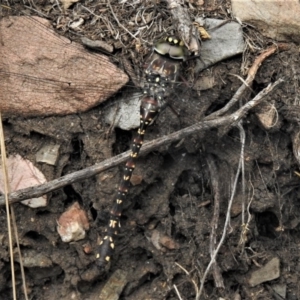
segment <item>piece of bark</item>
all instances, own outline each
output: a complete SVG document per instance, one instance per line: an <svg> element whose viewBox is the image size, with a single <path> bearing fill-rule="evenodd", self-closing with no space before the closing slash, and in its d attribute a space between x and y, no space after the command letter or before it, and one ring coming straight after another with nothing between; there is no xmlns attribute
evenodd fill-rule
<svg viewBox="0 0 300 300"><path fill-rule="evenodd" d="M0 21L0 101L0 111L6 115L31 116L54 115L62 115L86 111L105 100L121 88L128 80L128 76L111 63L105 56L88 52L82 45L72 42L56 33L49 28L49 22L43 19L35 17L7 17Z"/></svg>
<svg viewBox="0 0 300 300"><path fill-rule="evenodd" d="M128 272L120 269L117 269L108 280L104 286L98 299L103 300L118 300L121 293L125 286L128 282Z"/></svg>

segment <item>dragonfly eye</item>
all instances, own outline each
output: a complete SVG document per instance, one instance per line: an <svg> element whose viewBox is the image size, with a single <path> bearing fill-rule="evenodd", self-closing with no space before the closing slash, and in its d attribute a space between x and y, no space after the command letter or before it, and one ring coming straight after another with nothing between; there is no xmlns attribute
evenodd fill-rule
<svg viewBox="0 0 300 300"><path fill-rule="evenodd" d="M172 58L176 59L180 59L184 60L186 57L185 58L184 48L179 46L171 46L169 50L169 56Z"/></svg>
<svg viewBox="0 0 300 300"><path fill-rule="evenodd" d="M161 55L170 57L170 58L178 60L185 60L187 55L187 50L183 42L176 38L172 37L169 37L164 40L157 42L154 48L155 52L156 52Z"/></svg>

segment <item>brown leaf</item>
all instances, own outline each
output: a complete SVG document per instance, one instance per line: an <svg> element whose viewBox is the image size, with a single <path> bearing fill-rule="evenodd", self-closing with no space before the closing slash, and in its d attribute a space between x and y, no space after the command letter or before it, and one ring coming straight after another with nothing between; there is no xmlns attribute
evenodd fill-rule
<svg viewBox="0 0 300 300"><path fill-rule="evenodd" d="M46 182L46 179L42 172L36 168L29 160L24 159L19 155L14 156L7 157L7 162L8 180L10 188L10 192L11 192L41 184ZM42 197L34 198L22 201L21 203L29 206L33 208L47 206L47 196L40 196ZM0 191L4 194L4 182L2 166L0 166Z"/></svg>

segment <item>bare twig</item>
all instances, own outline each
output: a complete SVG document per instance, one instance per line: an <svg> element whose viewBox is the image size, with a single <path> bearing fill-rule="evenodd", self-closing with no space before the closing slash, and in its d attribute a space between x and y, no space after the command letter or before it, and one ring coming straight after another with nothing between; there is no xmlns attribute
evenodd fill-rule
<svg viewBox="0 0 300 300"><path fill-rule="evenodd" d="M218 245L215 250L211 258L211 260L207 267L201 280L201 284L199 289L199 293L196 296L196 300L199 300L203 290L204 286L205 280L212 266L215 262L216 257L221 247L224 242L229 224L230 222L230 216L231 208L236 190L237 184L241 169L244 158L244 145L243 141L245 137L244 135L244 131L240 129L241 142L242 140L241 147L241 153L238 167L233 185L232 190L227 209L226 217L222 235Z"/></svg>
<svg viewBox="0 0 300 300"><path fill-rule="evenodd" d="M30 3L31 6L24 5L24 7L28 9L33 11L38 14L38 15L48 19L48 16L42 12L37 9L35 5L32 4L34 3ZM34 6L35 8L32 7Z"/></svg>
<svg viewBox="0 0 300 300"><path fill-rule="evenodd" d="M254 188L252 183L250 179L249 185L250 184L252 188L252 193L250 197L250 201L248 201L247 210L248 217L247 220L246 224L245 222L245 217L244 206L243 204L242 217L242 228L239 244L242 248L241 253L245 252L244 251L244 247L247 240L247 236L249 229L249 225L252 218L250 211L251 204L254 198ZM250 191L249 189L249 193L250 195Z"/></svg>
<svg viewBox="0 0 300 300"><path fill-rule="evenodd" d="M243 159L242 162L241 171L242 169L242 211L244 211L245 207L245 168L244 157L245 139L245 133L244 129L240 123L239 126L241 138L241 159ZM244 223L244 221L242 218L242 222ZM243 214L242 215L243 217Z"/></svg>
<svg viewBox="0 0 300 300"><path fill-rule="evenodd" d="M179 300L183 300L176 285L174 284L173 283L173 287L179 299Z"/></svg>
<svg viewBox="0 0 300 300"><path fill-rule="evenodd" d="M19 237L16 219L13 205L11 205L11 214L14 230L15 238L17 246L17 252L18 252L20 268L21 272L22 282L25 300L30 300L28 299L27 288L26 279L23 261L20 245L19 241Z"/></svg>
<svg viewBox="0 0 300 300"><path fill-rule="evenodd" d="M140 153L144 154L157 148L185 138L188 136L197 132L202 132L214 128L218 128L222 126L229 126L234 125L249 112L248 111L260 103L266 95L270 93L275 87L283 81L282 79L278 79L275 83L270 84L253 99L247 103L235 112L227 116L218 118L213 120L209 120L197 123L193 125L171 134L146 143L143 146ZM91 177L95 175L118 165L126 161L132 151L128 151L121 154L79 171L77 171L44 184L20 190L9 194L9 203L19 202L26 199L38 197L64 187L65 186ZM4 196L0 196L0 206L5 204L4 200Z"/></svg>
<svg viewBox="0 0 300 300"><path fill-rule="evenodd" d="M8 232L9 248L10 257L11 269L12 285L13 295L13 299L15 300L17 299L16 290L16 282L15 277L14 260L13 247L12 232L10 209L8 194L10 189L9 186L8 177L8 173L6 159L6 154L4 134L2 123L2 115L0 112L0 138L1 158L2 168L4 185L4 189L5 205L6 209L7 225Z"/></svg>
<svg viewBox="0 0 300 300"><path fill-rule="evenodd" d="M210 175L212 189L214 196L213 195L214 201L214 206L213 217L211 221L210 243L209 250L212 258L215 251L216 239L216 231L218 227L219 218L220 202L221 194L219 182L220 179L218 175L219 173L218 171L212 155L207 155L207 162ZM216 261L212 265L213 270L212 270L215 283L217 288L225 288L222 276L218 265Z"/></svg>
<svg viewBox="0 0 300 300"><path fill-rule="evenodd" d="M175 263L180 269L184 271L192 283L195 289L196 293L197 295L199 291L198 286L194 279L191 277L189 272L182 266L176 262Z"/></svg>

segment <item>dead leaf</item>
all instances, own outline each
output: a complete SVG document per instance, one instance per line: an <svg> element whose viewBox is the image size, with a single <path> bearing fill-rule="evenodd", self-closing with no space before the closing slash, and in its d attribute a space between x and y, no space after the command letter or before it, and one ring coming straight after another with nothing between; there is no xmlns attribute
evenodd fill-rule
<svg viewBox="0 0 300 300"><path fill-rule="evenodd" d="M19 155L7 157L7 162L8 180L10 188L10 192L13 192L22 189L42 184L46 182L46 179L42 172L35 167L29 160L24 159ZM23 204L32 207L32 208L43 207L47 205L47 196L45 195L37 198L33 198L20 202ZM0 169L0 191L4 194L4 182L2 166L1 164Z"/></svg>

